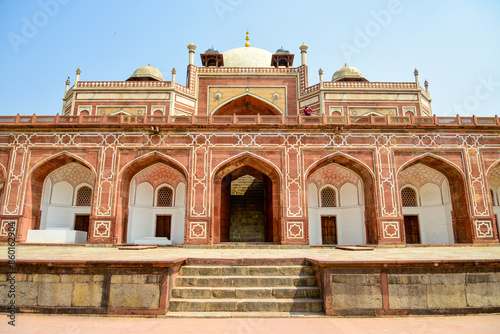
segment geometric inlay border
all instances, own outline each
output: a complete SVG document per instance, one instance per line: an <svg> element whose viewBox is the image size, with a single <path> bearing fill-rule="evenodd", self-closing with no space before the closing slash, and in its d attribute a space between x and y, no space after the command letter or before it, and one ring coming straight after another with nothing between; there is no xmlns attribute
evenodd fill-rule
<svg viewBox="0 0 500 334"><path fill-rule="evenodd" d="M389 222L385 221L387 222L382 222L383 236L387 239L400 239L399 224L398 222L391 221Z"/></svg>
<svg viewBox="0 0 500 334"><path fill-rule="evenodd" d="M190 235L190 239L206 239L207 233L207 222L190 222L190 229L189 227Z"/></svg>
<svg viewBox="0 0 500 334"><path fill-rule="evenodd" d="M111 223L111 221L95 221L94 228L94 237L105 238L110 237Z"/></svg>
<svg viewBox="0 0 500 334"><path fill-rule="evenodd" d="M289 239L303 239L304 237L304 233L303 222L288 222L286 223L287 237Z"/></svg>
<svg viewBox="0 0 500 334"><path fill-rule="evenodd" d="M493 236L493 232L492 221L488 220L477 220L475 221L474 221L476 233L477 238L492 238Z"/></svg>
<svg viewBox="0 0 500 334"><path fill-rule="evenodd" d="M2 220L1 224L0 225L0 236L9 236L9 232L13 232L14 232L14 236L15 234L17 225L17 221L15 220ZM11 229L12 225L13 227L13 231Z"/></svg>

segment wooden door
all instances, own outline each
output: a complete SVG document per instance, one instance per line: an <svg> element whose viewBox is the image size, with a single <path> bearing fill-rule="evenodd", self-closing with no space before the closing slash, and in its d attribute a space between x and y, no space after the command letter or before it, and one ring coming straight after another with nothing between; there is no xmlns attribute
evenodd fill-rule
<svg viewBox="0 0 500 334"><path fill-rule="evenodd" d="M75 217L75 221L74 230L79 231L89 232L89 215L76 215Z"/></svg>
<svg viewBox="0 0 500 334"><path fill-rule="evenodd" d="M418 216L415 215L409 216L404 215L404 220L405 229L406 243L409 244L420 244L420 236L419 227Z"/></svg>
<svg viewBox="0 0 500 334"><path fill-rule="evenodd" d="M157 215L156 218L156 230L155 237L162 237L166 238L171 239L171 216L169 215Z"/></svg>
<svg viewBox="0 0 500 334"><path fill-rule="evenodd" d="M323 216L325 217L321 217L322 233L322 244L325 245L336 245L337 243L336 217L334 216Z"/></svg>

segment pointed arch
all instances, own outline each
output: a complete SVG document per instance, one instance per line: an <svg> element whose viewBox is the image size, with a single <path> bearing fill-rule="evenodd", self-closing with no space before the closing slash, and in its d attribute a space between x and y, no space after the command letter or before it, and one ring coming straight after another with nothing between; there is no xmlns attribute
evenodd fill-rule
<svg viewBox="0 0 500 334"><path fill-rule="evenodd" d="M249 152L244 153L228 159L217 166L212 175L213 184L214 184L212 195L213 203L213 221L212 234L214 243L219 243L226 240L226 230L229 231L229 220L225 218L223 199L224 192L230 184L230 180L229 176L233 174L237 177L244 174L254 174L263 178L265 191L268 197L266 201L266 234L273 243L281 243L281 215L282 217L280 197L282 185L281 174L276 166L263 158ZM251 169L257 171L252 173Z"/></svg>
<svg viewBox="0 0 500 334"><path fill-rule="evenodd" d="M214 109L210 114L217 115L230 115L234 114L241 115L254 115L258 114L263 115L280 115L285 114L280 108L268 101L257 95L249 93L245 93L240 95L233 97Z"/></svg>
<svg viewBox="0 0 500 334"><path fill-rule="evenodd" d="M154 151L134 159L122 167L118 175L119 182L116 204L116 223L114 233L118 244L127 240L128 219L129 207L130 184L134 176L143 170L156 164L159 163L163 164L181 174L187 184L189 181L187 177L188 173L186 168L176 160L160 152Z"/></svg>
<svg viewBox="0 0 500 334"><path fill-rule="evenodd" d="M86 160L72 153L65 151L63 151L39 162L28 171L27 178L22 221L23 227L23 231L27 231L29 229L40 229L41 209L41 202L44 182L48 175L59 168L72 163L77 163L91 171L95 181L96 172L94 167ZM91 186L95 189L95 184Z"/></svg>
<svg viewBox="0 0 500 334"><path fill-rule="evenodd" d="M487 177L488 177L492 169L496 168L500 166L500 159L497 160L489 166L487 170L486 169L486 173Z"/></svg>
<svg viewBox="0 0 500 334"><path fill-rule="evenodd" d="M230 167L233 164L240 164L247 162L251 162L253 166L261 165L261 168L265 166L266 171L253 167L263 173L270 172L272 171L278 174L281 180L282 173L278 166L269 160L262 157L254 153L249 151L245 151L225 160L217 165L214 169L212 173L212 177L215 177L215 175L223 171L224 166L229 167L229 171L224 176L232 172L237 168Z"/></svg>
<svg viewBox="0 0 500 334"><path fill-rule="evenodd" d="M90 163L84 159L77 155L67 151L63 151L58 153L39 162L32 167L29 171L27 176L29 177L35 173L38 173L42 171L43 167L48 170L44 178L49 174L59 168L67 164L72 163L77 163L89 169L93 172L94 177L97 175L96 170L94 166Z"/></svg>
<svg viewBox="0 0 500 334"><path fill-rule="evenodd" d="M377 199L375 181L374 175L371 169L363 162L351 156L341 152L336 152L324 157L310 166L306 170L306 183L309 183L310 178L315 172L328 165L334 163L350 170L359 176L363 184L363 189L365 210L364 211L365 216L366 238L367 243L376 244L378 240L377 215Z"/></svg>
<svg viewBox="0 0 500 334"><path fill-rule="evenodd" d="M456 243L467 243L472 242L472 222L469 210L468 195L468 189L466 185L466 180L464 172L455 164L448 160L431 153L425 153L410 160L398 168L396 179L399 179L401 172L408 168L417 164L421 164L437 171L444 175L448 181L450 191L452 206L452 221L454 238Z"/></svg>
<svg viewBox="0 0 500 334"><path fill-rule="evenodd" d="M338 151L325 156L324 157L308 167L305 172L307 179L315 172L321 168L333 162L338 164L346 168L354 171L358 170L363 171L364 174L368 173L369 177L375 179L375 175L369 166L364 162L352 156L339 151ZM349 163L351 161L356 164L354 165L355 169L352 168L351 169Z"/></svg>
<svg viewBox="0 0 500 334"><path fill-rule="evenodd" d="M173 158L167 155L157 151L154 151L138 157L124 165L121 169L119 173L119 178L122 179L127 178L131 178L140 171L146 168L151 166L156 163L163 163L168 166L179 172L183 177L187 179L188 171L186 167L179 162Z"/></svg>
<svg viewBox="0 0 500 334"><path fill-rule="evenodd" d="M426 166L435 169L445 175L445 172L450 171L454 173L459 173L465 179L465 174L458 165L442 157L432 153L425 153L415 157L409 160L400 166L397 171L397 175L398 177L401 171L416 164L421 163ZM437 168L432 167L432 163L436 164Z"/></svg>
<svg viewBox="0 0 500 334"><path fill-rule="evenodd" d="M4 178L8 177L7 176L7 170L3 164L1 162L0 165L0 175L3 175Z"/></svg>

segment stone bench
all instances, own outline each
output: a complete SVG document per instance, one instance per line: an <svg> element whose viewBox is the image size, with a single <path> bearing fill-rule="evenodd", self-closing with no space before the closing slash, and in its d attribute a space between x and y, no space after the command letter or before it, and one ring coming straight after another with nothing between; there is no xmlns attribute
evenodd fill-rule
<svg viewBox="0 0 500 334"><path fill-rule="evenodd" d="M28 230L27 243L62 243L85 244L87 241L87 232L65 229L49 229L45 230Z"/></svg>

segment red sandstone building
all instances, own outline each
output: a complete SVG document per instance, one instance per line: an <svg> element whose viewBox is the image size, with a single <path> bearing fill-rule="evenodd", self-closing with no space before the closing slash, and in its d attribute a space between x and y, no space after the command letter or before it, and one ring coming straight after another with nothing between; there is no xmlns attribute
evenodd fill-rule
<svg viewBox="0 0 500 334"><path fill-rule="evenodd" d="M319 84L308 86L307 46L301 45L301 65L294 67L294 55L282 48L273 53L247 46L220 53L212 48L201 54L202 68L194 65L195 46L190 43L186 86L175 83L175 68L170 81L166 81L158 70L149 66L140 67L125 81L105 82L79 81L80 70L72 87L67 83L62 114L54 116L0 116L0 241L6 241L8 227L15 224L18 242L177 244L216 244L226 242L264 242L276 244L398 244L411 243L438 244L498 242L497 216L500 212L500 119L496 117L433 117L427 81L421 88L417 70L413 82L369 82L356 68L345 66L334 73L331 81L325 80L319 70ZM301 115L306 106L313 110L312 116Z"/></svg>

